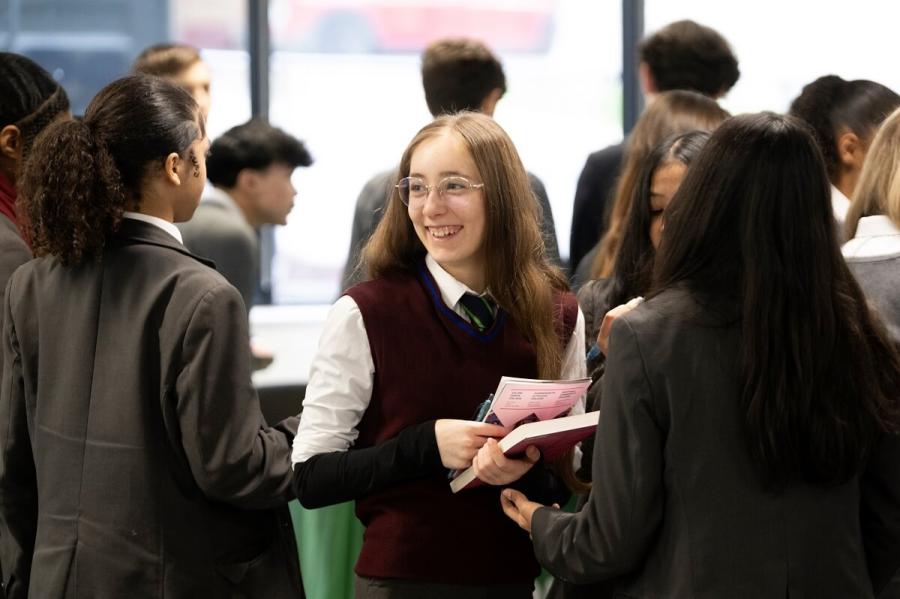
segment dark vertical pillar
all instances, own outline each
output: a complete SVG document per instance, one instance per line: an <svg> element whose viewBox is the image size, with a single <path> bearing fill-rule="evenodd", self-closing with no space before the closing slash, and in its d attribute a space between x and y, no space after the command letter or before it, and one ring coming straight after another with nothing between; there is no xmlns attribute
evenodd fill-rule
<svg viewBox="0 0 900 599"><path fill-rule="evenodd" d="M622 53L623 61L623 129L625 136L629 134L643 108L643 99L638 78L638 62L637 47L644 34L644 0L622 0L622 17L623 27L622 31L623 49Z"/></svg>
<svg viewBox="0 0 900 599"><path fill-rule="evenodd" d="M248 38L249 42L251 109L252 117L268 120L269 110L270 39L268 18L269 0L248 0ZM260 273L257 303L268 304L272 303L272 264L275 251L274 228L268 224L259 229L260 255Z"/></svg>

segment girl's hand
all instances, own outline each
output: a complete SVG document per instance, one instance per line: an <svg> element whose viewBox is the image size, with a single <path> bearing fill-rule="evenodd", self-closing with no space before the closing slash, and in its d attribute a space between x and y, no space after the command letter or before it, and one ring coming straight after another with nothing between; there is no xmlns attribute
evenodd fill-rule
<svg viewBox="0 0 900 599"><path fill-rule="evenodd" d="M501 494L501 505L503 510L506 515L523 529L531 535L531 530L533 515L538 508L545 507L541 504L531 501L522 493L513 489L505 489ZM551 507L558 508L559 506L555 504Z"/></svg>
<svg viewBox="0 0 900 599"><path fill-rule="evenodd" d="M608 355L608 344L611 328L614 321L631 311L643 302L643 297L636 297L625 304L617 306L606 313L603 319L598 333L597 344L604 355Z"/></svg>
<svg viewBox="0 0 900 599"><path fill-rule="evenodd" d="M435 422L435 434L440 455L443 466L449 469L464 469L469 467L478 451L489 438L496 437L501 438L507 434L507 430L500 426L479 422L449 419L440 419Z"/></svg>
<svg viewBox="0 0 900 599"><path fill-rule="evenodd" d="M527 448L525 457L521 459L509 459L503 453L495 439L488 439L477 453L472 463L476 476L481 480L491 485L506 485L517 480L530 470L540 458L540 451L533 446Z"/></svg>

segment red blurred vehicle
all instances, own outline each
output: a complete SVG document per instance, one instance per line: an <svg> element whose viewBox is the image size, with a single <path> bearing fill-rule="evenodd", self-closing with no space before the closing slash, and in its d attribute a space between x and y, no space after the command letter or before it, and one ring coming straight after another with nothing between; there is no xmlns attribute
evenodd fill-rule
<svg viewBox="0 0 900 599"><path fill-rule="evenodd" d="M373 53L418 52L435 39L461 36L480 39L496 51L517 52L545 52L551 44L554 26L555 0L438 0L429 2L410 0L274 0L271 7L270 21L274 47L279 49L331 53Z"/></svg>

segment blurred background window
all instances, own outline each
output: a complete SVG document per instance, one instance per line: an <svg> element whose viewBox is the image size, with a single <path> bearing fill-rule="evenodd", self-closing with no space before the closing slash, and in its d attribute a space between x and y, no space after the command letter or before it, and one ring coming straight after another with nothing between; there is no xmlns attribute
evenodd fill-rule
<svg viewBox="0 0 900 599"><path fill-rule="evenodd" d="M162 2L142 0L0 0L0 49L28 55L50 72L66 89L71 101L73 114L82 114L92 96L109 82L128 73L133 60L147 46L165 41L187 43L200 48L213 73L212 95L214 99L207 129L211 137L250 117L248 58L246 50L247 24L245 0L199 0Z"/></svg>
<svg viewBox="0 0 900 599"><path fill-rule="evenodd" d="M544 181L551 202L561 254L566 257L575 185L587 154L621 139L621 3L563 0L271 0L269 13L272 42L270 120L305 141L317 160L311 169L298 169L294 176L298 195L287 226L275 228L276 249L272 266L273 303L317 303L334 301L340 290L340 275L348 253L355 201L363 185L376 173L395 167L405 146L419 128L432 119L425 103L419 70L421 50L439 38L466 36L480 39L500 57L506 74L508 91L498 104L494 117L511 135L527 168Z"/></svg>
<svg viewBox="0 0 900 599"><path fill-rule="evenodd" d="M734 114L767 110L786 112L791 101L799 95L803 86L824 75L835 74L845 79L869 79L900 91L900 76L889 40L894 38L900 11L900 4L889 0L860 0L851 3L795 2L760 0L739 10L733 3L704 0L643 0L645 5L645 32L649 35L672 21L688 18L716 29L730 42L740 64L741 78L721 103L728 110Z"/></svg>

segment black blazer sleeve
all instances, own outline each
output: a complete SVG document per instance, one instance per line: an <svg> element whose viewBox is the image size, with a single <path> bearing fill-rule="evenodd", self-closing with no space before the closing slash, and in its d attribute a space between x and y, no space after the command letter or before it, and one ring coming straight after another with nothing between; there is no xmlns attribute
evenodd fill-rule
<svg viewBox="0 0 900 599"><path fill-rule="evenodd" d="M185 334L182 351L183 361L175 386L182 445L195 481L209 498L247 509L275 507L290 500L290 454L297 418L292 418L273 428L267 426L261 414L257 395L251 384L247 321L242 301L236 289L223 282L205 293L194 309Z"/></svg>
<svg viewBox="0 0 900 599"><path fill-rule="evenodd" d="M0 391L0 561L2 565L3 585L9 599L27 598L32 556L37 526L37 482L26 417L26 401L19 345L10 314L10 299L7 293L3 308L2 362L5 366L2 372L2 387Z"/></svg>
<svg viewBox="0 0 900 599"><path fill-rule="evenodd" d="M544 507L535 512L532 528L536 557L549 571L561 579L577 583L595 582L629 572L640 565L653 540L662 519L664 502L663 475L663 448L666 436L658 424L640 350L633 331L625 318L613 324L610 342L610 352L603 384L603 404L593 452L593 473L594 489L581 512L574 515Z"/></svg>
<svg viewBox="0 0 900 599"><path fill-rule="evenodd" d="M870 577L876 595L884 588L900 566L900 436L885 433L881 438L870 459L861 481L860 520ZM894 581L892 588L896 587L898 583ZM895 596L896 591L889 596Z"/></svg>

